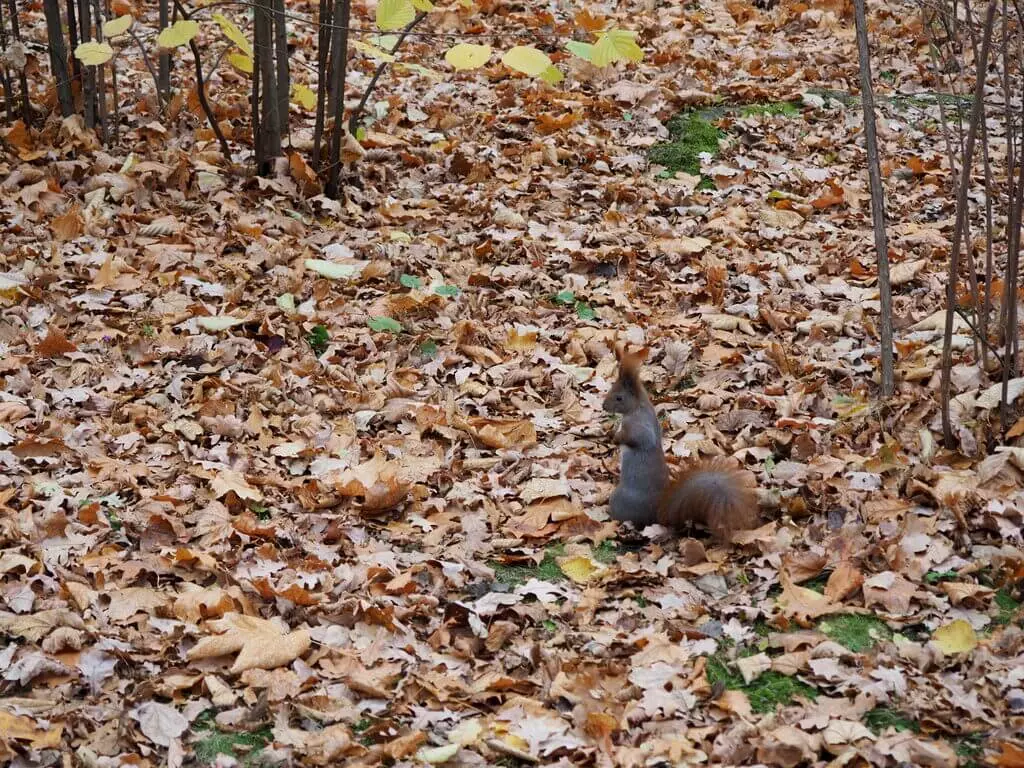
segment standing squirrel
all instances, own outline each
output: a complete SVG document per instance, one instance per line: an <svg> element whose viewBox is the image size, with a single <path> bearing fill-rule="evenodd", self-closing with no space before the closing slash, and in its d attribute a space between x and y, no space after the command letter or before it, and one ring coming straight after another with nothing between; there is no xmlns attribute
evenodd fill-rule
<svg viewBox="0 0 1024 768"><path fill-rule="evenodd" d="M640 379L639 369L647 354L647 349L628 354L622 346L616 346L616 355L619 362L619 376L602 404L605 412L623 414L616 441L622 445L620 480L609 501L611 515L615 520L632 522L639 527L655 523L674 528L682 527L687 521L705 524L717 540L728 541L735 532L756 527L759 523L756 496L750 473L736 469L727 459L717 458L697 462L672 479L662 446L662 430L654 408Z"/></svg>

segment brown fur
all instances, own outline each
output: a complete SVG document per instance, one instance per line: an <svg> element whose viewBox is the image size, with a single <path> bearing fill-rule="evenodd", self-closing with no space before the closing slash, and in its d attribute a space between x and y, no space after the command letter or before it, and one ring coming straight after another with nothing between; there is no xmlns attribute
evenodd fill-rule
<svg viewBox="0 0 1024 768"><path fill-rule="evenodd" d="M732 462L722 457L694 462L678 474L661 495L657 514L658 522L668 527L678 528L692 521L705 525L716 539L729 541L734 533L756 527L759 523L755 480L750 472L740 469Z"/></svg>

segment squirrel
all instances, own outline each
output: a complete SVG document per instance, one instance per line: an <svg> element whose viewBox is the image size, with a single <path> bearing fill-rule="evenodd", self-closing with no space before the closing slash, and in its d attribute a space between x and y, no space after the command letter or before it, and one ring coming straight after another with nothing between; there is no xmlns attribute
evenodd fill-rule
<svg viewBox="0 0 1024 768"><path fill-rule="evenodd" d="M647 355L646 349L630 354L621 345L615 345L620 374L602 404L605 412L621 414L622 418L616 441L622 446L620 479L608 502L612 518L642 527L656 522L669 528L679 528L688 522L702 522L719 541L729 541L735 532L755 528L759 523L755 485L751 474L736 468L728 459L714 458L696 462L672 478L662 445L662 430L654 407L640 379L639 370Z"/></svg>

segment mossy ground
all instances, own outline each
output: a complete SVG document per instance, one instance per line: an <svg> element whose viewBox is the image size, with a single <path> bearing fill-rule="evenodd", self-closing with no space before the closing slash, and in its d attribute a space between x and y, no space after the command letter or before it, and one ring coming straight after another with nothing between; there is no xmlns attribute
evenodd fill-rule
<svg viewBox="0 0 1024 768"><path fill-rule="evenodd" d="M543 581L556 581L566 578L557 563L556 558L564 556L565 550L564 545L556 544L548 547L542 560L538 565L508 565L497 562L488 563L494 571L496 581L510 587L515 587L525 583L533 578Z"/></svg>
<svg viewBox="0 0 1024 768"><path fill-rule="evenodd" d="M235 758L242 766L252 766L258 763L259 754L273 739L270 728L265 728L249 732L227 732L218 728L213 719L213 711L201 715L195 722L194 731L198 737L194 745L195 759L199 765L212 765L220 754Z"/></svg>
<svg viewBox="0 0 1024 768"><path fill-rule="evenodd" d="M668 125L671 136L669 141L656 145L650 149L648 158L652 163L664 166L667 172L673 175L680 171L693 175L700 175L702 154L717 155L720 147L719 142L726 134L700 115L691 112L680 115L670 121Z"/></svg>
<svg viewBox="0 0 1024 768"><path fill-rule="evenodd" d="M868 650L881 641L890 639L894 635L887 625L880 619L867 615L852 614L828 616L821 619L818 625L818 629L830 638L856 653Z"/></svg>
<svg viewBox="0 0 1024 768"><path fill-rule="evenodd" d="M664 166L666 175L673 175L681 171L691 175L699 175L701 170L701 154L715 156L719 153L721 140L728 135L714 123L729 114L745 117L757 115L794 117L800 114L799 108L791 102L771 102L762 104L732 105L718 105L702 109L684 112L671 119L667 124L670 134L670 140L656 145L649 150L648 158L651 163ZM714 188L709 179L704 179L701 186Z"/></svg>
<svg viewBox="0 0 1024 768"><path fill-rule="evenodd" d="M880 735L890 728L900 731L919 731L919 726L916 721L900 711L886 707L877 707L864 715L864 724L875 733Z"/></svg>
<svg viewBox="0 0 1024 768"><path fill-rule="evenodd" d="M723 683L727 689L741 691L747 696L753 711L760 714L772 712L779 706L790 702L798 696L813 700L817 697L817 690L795 678L772 671L765 672L749 684L745 683L742 677L722 655L716 655L708 658L707 675L710 684Z"/></svg>

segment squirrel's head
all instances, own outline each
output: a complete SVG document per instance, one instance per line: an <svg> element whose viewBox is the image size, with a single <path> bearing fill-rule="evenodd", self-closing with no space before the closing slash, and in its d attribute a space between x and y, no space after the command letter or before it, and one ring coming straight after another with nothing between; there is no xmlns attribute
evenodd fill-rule
<svg viewBox="0 0 1024 768"><path fill-rule="evenodd" d="M647 357L648 350L644 348L634 353L627 353L623 345L616 345L615 350L619 365L619 375L604 400L603 409L610 413L626 414L635 410L647 399L645 391L639 375L640 366Z"/></svg>

